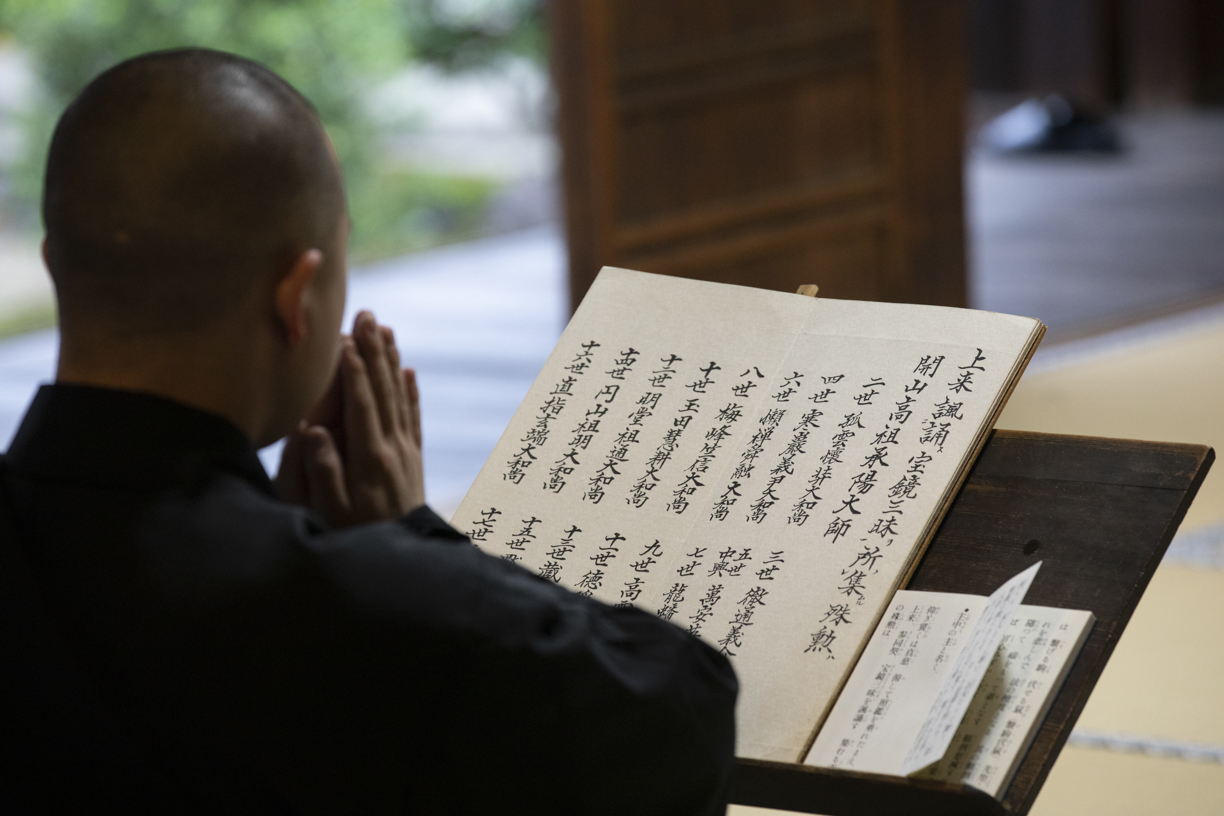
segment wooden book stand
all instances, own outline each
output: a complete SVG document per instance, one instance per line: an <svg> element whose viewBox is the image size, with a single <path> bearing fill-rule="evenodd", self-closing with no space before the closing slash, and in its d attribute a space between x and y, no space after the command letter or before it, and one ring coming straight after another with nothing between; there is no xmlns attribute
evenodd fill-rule
<svg viewBox="0 0 1224 816"><path fill-rule="evenodd" d="M1002 431L994 431L910 581L908 589L988 595L1009 578L1040 559L1045 562L1025 600L1029 604L1091 610L1097 622L1002 801L968 786L755 760L738 760L730 797L733 803L832 816L917 816L998 815L1023 816L1029 811L1144 591L1215 457L1207 446Z"/></svg>

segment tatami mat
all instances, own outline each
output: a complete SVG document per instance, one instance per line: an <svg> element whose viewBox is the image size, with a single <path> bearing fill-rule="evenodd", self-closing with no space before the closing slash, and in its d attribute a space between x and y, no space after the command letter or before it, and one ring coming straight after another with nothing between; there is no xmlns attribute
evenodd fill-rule
<svg viewBox="0 0 1224 816"><path fill-rule="evenodd" d="M1060 433L1207 444L1224 451L1224 312L1213 308L1205 322L1192 313L1180 318L1186 329L1181 330L1176 319L1169 321L1165 332L1136 344L1130 340L1139 330L1117 331L1116 348L1111 348L1109 337L1077 342L1085 351L1081 359L1054 348L1046 356L1062 363L1046 368L1038 357L1032 370L1022 378L997 425L1001 428ZM1183 523L1183 530L1194 530L1224 521L1224 467L1214 467Z"/></svg>
<svg viewBox="0 0 1224 816"><path fill-rule="evenodd" d="M1146 816L1211 814L1215 816L1224 813L1224 765L1193 763L1145 756L1066 748L1030 812L1031 816ZM733 805L727 811L728 816L782 816L780 811Z"/></svg>
<svg viewBox="0 0 1224 816"><path fill-rule="evenodd" d="M353 276L350 308L371 307L396 327L408 358L420 367L423 384L431 498L445 511L453 507L491 449L560 331L562 255L556 232L541 229L427 254ZM1164 566L1157 573L1080 722L1082 728L1115 740L1110 744L1224 746L1224 701L1217 678L1224 675L1224 467L1221 463L1207 479ZM1224 308L1212 307L1104 336L1043 349L1016 391L998 426L1015 429L1209 444L1224 449ZM1224 814L1224 765L1100 749L1068 748L1062 755L1033 812L1039 816L1176 812L1190 816ZM0 343L0 439L9 435L38 381L50 377L55 351L54 334L47 332ZM749 816L768 812L732 806L732 816Z"/></svg>
<svg viewBox="0 0 1224 816"><path fill-rule="evenodd" d="M1112 752L1066 748L1061 755L1031 811L1032 816L1159 816L1166 813L1181 816L1217 816L1224 812L1224 765L1199 763Z"/></svg>
<svg viewBox="0 0 1224 816"><path fill-rule="evenodd" d="M1190 510L1169 558L1157 571L1079 721L1078 729L1095 748L1066 747L1031 812L1035 816L1146 816L1171 812L1184 816L1224 815L1224 685L1224 487L1224 464L1216 464ZM1208 444L1224 453L1224 308L1213 307L1042 350L1015 391L997 426L1009 429ZM781 812L732 805L728 816L764 816ZM1184 756L1216 757L1216 761L1195 761L1175 756L1179 749Z"/></svg>
<svg viewBox="0 0 1224 816"><path fill-rule="evenodd" d="M1090 731L1145 736L1160 740L1224 746L1224 616L1224 571L1164 565L1157 571L1077 725Z"/></svg>
<svg viewBox="0 0 1224 816"><path fill-rule="evenodd" d="M1224 746L1224 697L1219 677L1224 676L1224 535L1224 466L1217 462L1190 509L1169 558L1156 573L1078 723L1083 732L1120 735L1151 746L1148 754L1069 748L1062 753L1032 812L1036 816L1074 816L1176 813L1186 816L1224 814L1224 764L1153 756L1163 746L1180 744L1218 751ZM1224 452L1224 314L1212 309L1167 320L1162 330L1135 341L1137 329L1081 343L1084 353L1076 360L1075 348L1050 349L1046 364L1024 377L998 424L1014 429L1208 444Z"/></svg>

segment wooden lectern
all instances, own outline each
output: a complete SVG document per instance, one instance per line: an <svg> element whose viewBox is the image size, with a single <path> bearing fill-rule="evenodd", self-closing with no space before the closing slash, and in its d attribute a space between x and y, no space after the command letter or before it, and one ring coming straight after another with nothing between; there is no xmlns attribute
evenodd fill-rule
<svg viewBox="0 0 1224 816"><path fill-rule="evenodd" d="M989 816L1022 816L1029 811L1137 604L1215 457L1207 446L1002 431L994 431L907 587L916 590L989 594L1008 579L1038 560L1045 562L1025 600L1029 604L1091 610L1097 622L1002 801L967 786L764 761L739 760L731 791L732 803L833 816Z"/></svg>

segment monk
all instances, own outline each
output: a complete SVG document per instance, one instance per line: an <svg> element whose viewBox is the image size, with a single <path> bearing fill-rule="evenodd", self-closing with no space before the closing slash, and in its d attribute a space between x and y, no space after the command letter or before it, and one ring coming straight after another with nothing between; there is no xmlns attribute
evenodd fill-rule
<svg viewBox="0 0 1224 816"><path fill-rule="evenodd" d="M186 49L138 56L99 75L64 112L51 142L44 192L45 257L60 303L60 348L55 382L39 389L3 461L0 585L0 809L8 812L298 814L722 814L732 760L736 682L725 657L674 626L636 608L610 608L481 552L425 505L416 381L401 365L393 334L365 312L343 336L348 222L341 168L315 111L289 84L259 64L214 50ZM255 450L288 436L276 483L265 474Z"/></svg>

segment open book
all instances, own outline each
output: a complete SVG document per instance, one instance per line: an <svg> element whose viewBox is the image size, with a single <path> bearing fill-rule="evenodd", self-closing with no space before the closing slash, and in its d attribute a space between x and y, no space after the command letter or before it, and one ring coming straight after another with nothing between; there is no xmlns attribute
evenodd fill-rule
<svg viewBox="0 0 1224 816"><path fill-rule="evenodd" d="M741 681L737 754L750 758L800 762L894 593L913 570L1045 330L1033 319L952 308L823 299L607 268L602 270L452 521L486 551L515 561L546 578L613 604L636 604L702 637L731 657Z"/></svg>
<svg viewBox="0 0 1224 816"><path fill-rule="evenodd" d="M1094 618L1090 612L1020 605L1040 563L1014 577L989 598L965 594L898 590L805 759L807 764L877 773L918 776L972 785L1000 799L1025 753L1090 630Z"/></svg>

